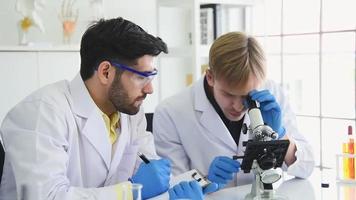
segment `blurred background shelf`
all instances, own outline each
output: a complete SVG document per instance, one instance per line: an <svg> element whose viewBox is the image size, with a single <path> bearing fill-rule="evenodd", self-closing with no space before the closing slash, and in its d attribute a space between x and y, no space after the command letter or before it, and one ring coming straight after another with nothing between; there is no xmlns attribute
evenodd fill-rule
<svg viewBox="0 0 356 200"><path fill-rule="evenodd" d="M163 40L167 42L170 53L159 58L158 63L158 67L160 71L158 95L159 101L174 94L178 91L182 90L188 86L193 82L199 80L202 75L202 69L206 69L208 65L208 60L209 50L212 43L218 36L231 31L242 31L249 32L249 28L252 24L252 18L251 7L263 3L261 0L157 0L157 33Z"/></svg>

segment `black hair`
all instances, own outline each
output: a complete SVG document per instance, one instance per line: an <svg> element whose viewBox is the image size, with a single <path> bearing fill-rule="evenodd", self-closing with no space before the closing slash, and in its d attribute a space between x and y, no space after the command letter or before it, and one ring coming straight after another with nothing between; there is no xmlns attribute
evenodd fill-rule
<svg viewBox="0 0 356 200"><path fill-rule="evenodd" d="M106 20L102 19L89 27L84 34L81 41L80 53L81 57L81 65L80 72L81 76L84 81L88 79L93 75L99 64L103 61L108 60L106 61L114 60L122 62L122 64L133 64L139 58L145 55L158 56L162 51L167 54L168 52L166 43L161 40L161 38L150 35L139 26L120 17L118 18Z"/></svg>

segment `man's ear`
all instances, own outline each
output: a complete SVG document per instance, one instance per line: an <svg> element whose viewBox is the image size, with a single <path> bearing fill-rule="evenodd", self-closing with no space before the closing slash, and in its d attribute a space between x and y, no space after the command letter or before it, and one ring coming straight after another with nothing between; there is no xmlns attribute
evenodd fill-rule
<svg viewBox="0 0 356 200"><path fill-rule="evenodd" d="M115 75L115 71L111 66L110 62L106 61L104 61L100 63L97 70L97 74L98 78L101 83L106 85L111 83L112 77L113 76Z"/></svg>
<svg viewBox="0 0 356 200"><path fill-rule="evenodd" d="M206 72L206 78L209 85L209 86L213 87L214 83L214 76L211 70L209 69L207 69Z"/></svg>

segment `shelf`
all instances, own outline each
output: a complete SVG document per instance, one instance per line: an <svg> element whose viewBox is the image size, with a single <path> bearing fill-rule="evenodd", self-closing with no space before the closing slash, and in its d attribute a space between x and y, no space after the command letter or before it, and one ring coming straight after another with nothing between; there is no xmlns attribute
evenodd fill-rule
<svg viewBox="0 0 356 200"><path fill-rule="evenodd" d="M45 44L47 45L39 44L33 44L35 45L19 46L21 45L9 46L0 46L0 52L40 52L44 51L45 52L79 52L80 47L78 46L80 45L57 45Z"/></svg>
<svg viewBox="0 0 356 200"><path fill-rule="evenodd" d="M161 54L160 57L168 58L181 57L187 58L188 57L192 57L193 55L193 49L191 46L188 46L184 47L168 47L169 54ZM209 52L211 45L200 45L199 50L200 51L199 53L200 57L207 57L209 56Z"/></svg>
<svg viewBox="0 0 356 200"><path fill-rule="evenodd" d="M217 4L232 5L251 6L264 1L262 0L157 0L158 6L173 7L188 7L194 4L194 3L201 4Z"/></svg>
<svg viewBox="0 0 356 200"><path fill-rule="evenodd" d="M192 0L157 0L157 5L160 7L175 7L190 8L193 2Z"/></svg>
<svg viewBox="0 0 356 200"><path fill-rule="evenodd" d="M191 46L186 46L182 47L168 47L168 54L161 54L160 57L163 58L169 58L182 57L186 58L187 57L192 57L193 55L193 50Z"/></svg>
<svg viewBox="0 0 356 200"><path fill-rule="evenodd" d="M162 54L158 57L161 59L158 64L163 67L160 69L162 73L168 73L164 76L159 76L159 101L181 90L186 87L187 80L196 81L202 76L202 68L206 68L209 62L209 51L213 40L209 34L209 40L202 40L209 45L201 45L201 39L203 34L201 32L201 22L206 22L209 16L209 26L208 31L216 30L217 36L228 31L232 31L231 27L240 28L237 30L246 30L247 23L251 23L250 17L251 13L245 10L262 2L263 5L264 0L157 0L157 32L160 37L165 38L168 44L173 45L168 47L169 54ZM215 8L215 18L212 19L216 26L213 30L211 27L212 17L214 17L214 8L208 10L206 20L201 17L201 5L212 4L222 5ZM174 86L167 84L167 82L174 83Z"/></svg>
<svg viewBox="0 0 356 200"><path fill-rule="evenodd" d="M211 45L200 45L200 53L201 57L209 57L209 53Z"/></svg>
<svg viewBox="0 0 356 200"><path fill-rule="evenodd" d="M251 6L256 4L262 2L262 0L195 0L199 2L199 4L216 4L233 5L238 5Z"/></svg>

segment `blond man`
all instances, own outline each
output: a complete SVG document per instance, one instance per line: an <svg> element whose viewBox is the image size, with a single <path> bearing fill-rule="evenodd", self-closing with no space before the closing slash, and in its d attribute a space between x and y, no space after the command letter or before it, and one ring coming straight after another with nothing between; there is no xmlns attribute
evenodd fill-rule
<svg viewBox="0 0 356 200"><path fill-rule="evenodd" d="M243 156L244 152L243 142L249 139L249 134L242 134L241 129L243 124L249 125L250 121L249 116L245 114L247 110L243 102L248 95L260 103L261 112L265 123L278 133L280 139L288 139L290 143L284 162L283 168L290 174L298 177L305 178L311 174L314 166L314 160L311 147L297 128L295 116L281 88L275 83L266 79L266 68L264 52L256 40L252 37L240 32L232 32L219 37L212 45L209 55L209 68L202 78L184 91L163 101L156 109L153 122L153 130L157 152L160 156L170 159L172 163L172 171L175 175L194 168L208 175L209 180L218 184L220 189L226 185L240 185L252 182L252 175L239 171L241 159L237 161L232 159L233 155Z"/></svg>

